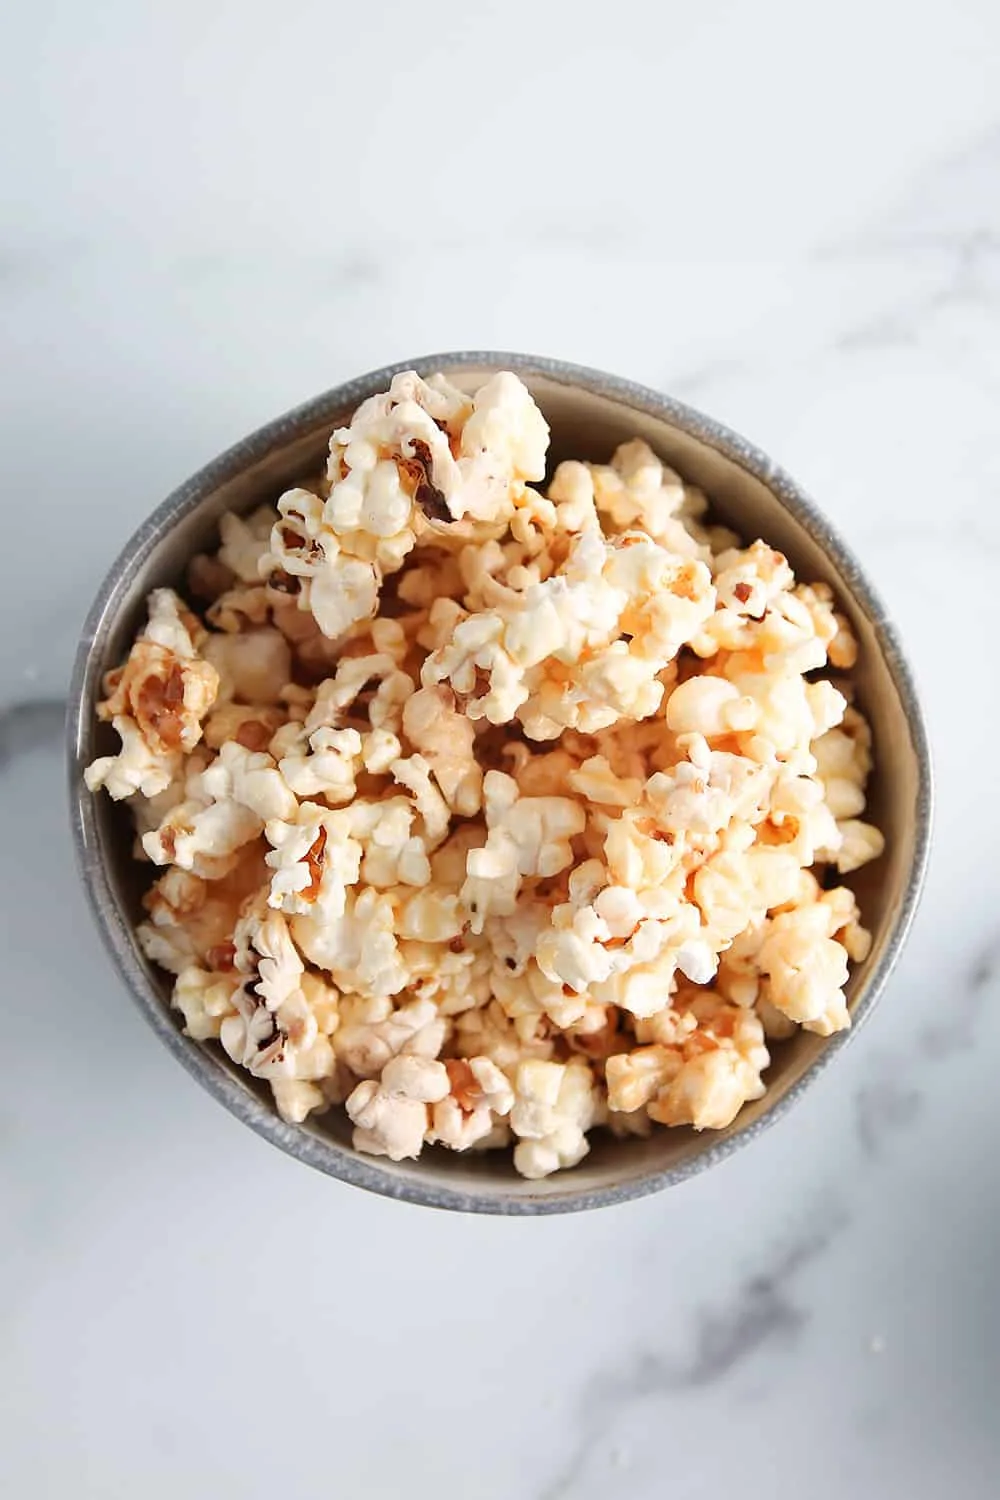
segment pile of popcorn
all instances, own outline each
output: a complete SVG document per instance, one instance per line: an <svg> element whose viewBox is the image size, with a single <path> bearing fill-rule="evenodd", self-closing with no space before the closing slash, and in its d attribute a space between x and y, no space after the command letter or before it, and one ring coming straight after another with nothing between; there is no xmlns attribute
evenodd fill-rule
<svg viewBox="0 0 1000 1500"><path fill-rule="evenodd" d="M148 622L123 665L108 674L100 710L122 745L87 768L87 786L131 803L138 858L156 867L138 937L148 957L174 975L173 1001L191 1038L217 1039L232 1060L268 1082L286 1121L344 1104L358 1149L400 1161L434 1142L460 1151L512 1146L516 1170L533 1179L580 1162L594 1126L644 1136L656 1123L721 1129L763 1091L770 1044L802 1027L824 1036L850 1025L843 986L871 943L843 876L882 853L882 834L862 819L872 737L844 678L858 647L827 586L798 584L783 555L707 523L707 501L637 440L620 446L608 465L561 462L543 490L549 429L527 389L512 373L497 373L473 395L407 371L333 433L324 476L248 516L224 515L218 552L192 560L184 599L165 587L149 595Z"/></svg>

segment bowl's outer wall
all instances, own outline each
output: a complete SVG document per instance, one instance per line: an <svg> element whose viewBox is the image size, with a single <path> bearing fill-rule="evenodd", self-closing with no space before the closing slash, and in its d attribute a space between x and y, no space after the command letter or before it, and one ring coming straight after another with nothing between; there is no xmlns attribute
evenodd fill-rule
<svg viewBox="0 0 1000 1500"><path fill-rule="evenodd" d="M374 372L296 409L232 448L172 494L129 541L103 586L84 628L71 691L70 730L71 809L83 879L103 936L145 1016L181 1063L241 1120L290 1154L357 1186L434 1206L487 1212L525 1214L590 1208L656 1191L721 1160L784 1112L843 1046L870 1011L899 952L917 903L927 858L931 817L931 774L926 736L911 676L880 602L849 552L791 479L752 446L702 414L644 388L589 370L523 355L479 353L432 356ZM134 859L128 814L105 797L91 798L82 784L82 767L114 746L114 735L94 717L102 675L126 655L151 587L182 583L185 564L196 551L215 545L220 514L275 501L283 489L320 469L331 429L347 420L361 399L386 388L395 371L409 367L425 375L438 371L468 390L499 369L515 369L532 391L552 427L552 462L568 456L605 461L617 443L637 435L646 439L664 460L710 495L713 515L749 540L759 535L786 553L801 579L829 581L860 638L861 660L854 677L860 705L872 722L876 758L868 814L887 834L887 853L853 881L874 940L870 956L853 971L849 988L854 1027L826 1041L804 1032L775 1050L765 1097L745 1107L729 1130L704 1136L685 1129L655 1132L648 1140L617 1141L600 1131L584 1163L537 1184L516 1176L506 1152L459 1156L435 1148L414 1162L396 1164L354 1153L342 1110L299 1128L282 1123L269 1102L270 1090L230 1063L219 1050L186 1039L168 1005L170 981L140 953L132 928L148 877Z"/></svg>

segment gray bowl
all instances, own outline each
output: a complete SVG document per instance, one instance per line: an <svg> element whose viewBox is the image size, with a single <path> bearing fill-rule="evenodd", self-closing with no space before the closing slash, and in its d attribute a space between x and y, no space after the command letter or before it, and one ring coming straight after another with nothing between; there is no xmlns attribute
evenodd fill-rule
<svg viewBox="0 0 1000 1500"><path fill-rule="evenodd" d="M851 554L793 480L757 449L710 418L651 390L586 368L515 354L471 352L431 356L373 372L332 390L282 416L224 453L169 496L129 541L108 574L86 621L73 676L68 724L72 819L81 876L103 939L141 1011L170 1051L205 1088L247 1125L291 1155L351 1184L386 1195L437 1207L503 1214L536 1214L585 1209L626 1200L673 1185L729 1156L789 1109L868 1017L898 956L916 907L927 861L931 816L931 771L925 730L912 678L883 606ZM185 1038L169 1005L169 981L140 951L133 932L148 874L132 860L128 811L86 791L81 770L96 756L112 749L113 733L95 719L102 675L127 653L151 587L180 582L187 559L213 542L221 513L275 500L282 490L319 468L332 427L344 423L361 400L386 387L395 371L411 367L426 375L439 370L458 385L471 390L497 369L514 369L527 384L552 426L552 462L568 456L605 461L619 441L641 435L676 470L710 494L714 515L749 540L760 535L787 555L801 578L829 581L857 631L862 653L856 678L859 702L872 723L876 756L869 807L887 838L886 853L858 875L855 889L874 942L867 961L854 968L848 989L854 1028L827 1041L805 1032L774 1048L766 1094L720 1133L658 1128L648 1140L617 1140L600 1131L580 1166L537 1183L517 1177L506 1152L457 1155L435 1147L415 1162L396 1163L355 1153L342 1109L298 1127L279 1120L266 1087L232 1064L218 1047Z"/></svg>

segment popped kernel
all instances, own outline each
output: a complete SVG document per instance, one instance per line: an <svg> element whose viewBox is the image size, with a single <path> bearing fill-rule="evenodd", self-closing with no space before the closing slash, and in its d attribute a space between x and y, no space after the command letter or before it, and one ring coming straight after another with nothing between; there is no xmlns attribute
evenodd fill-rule
<svg viewBox="0 0 1000 1500"><path fill-rule="evenodd" d="M419 1156L430 1125L429 1106L441 1102L449 1094L450 1080L446 1067L440 1062L416 1056L396 1056L386 1063L378 1081L370 1080L359 1083L346 1102L347 1113L355 1124L354 1143L357 1149L376 1155L386 1155L393 1161Z"/></svg>
<svg viewBox="0 0 1000 1500"><path fill-rule="evenodd" d="M596 1111L596 1084L590 1067L580 1058L566 1064L530 1058L518 1065L513 1082L514 1098L510 1113L510 1125L518 1141L514 1151L515 1167L527 1179L537 1179L577 1164L590 1149L586 1134L593 1122Z"/></svg>
<svg viewBox="0 0 1000 1500"><path fill-rule="evenodd" d="M446 1059L445 1064L450 1086L448 1094L433 1103L430 1128L427 1135L428 1143L438 1142L455 1150L466 1150L490 1136L500 1121L510 1113L515 1097L507 1076L488 1057L473 1057L467 1059Z"/></svg>
<svg viewBox="0 0 1000 1500"><path fill-rule="evenodd" d="M278 1114L291 1124L343 1105L359 1150L404 1161L432 1143L459 1151L513 1148L514 1169L531 1180L575 1166L598 1127L628 1138L664 1125L724 1130L764 1091L771 1050L804 1028L824 1037L849 1025L849 968L866 960L872 944L851 889L830 882L882 854L884 836L866 816L872 733L839 674L856 665L859 644L826 583L798 583L784 554L711 523L708 499L635 438L600 464L564 460L544 483L549 429L525 385L503 371L472 393L403 371L332 434L324 474L244 516L223 515L216 554L194 557L187 575L200 615L168 588L150 594L147 621L123 665L108 674L98 714L118 732L121 749L86 768L87 785L130 803L138 857L159 866L136 935L145 955L173 976L171 1001L188 1033L269 1084Z"/></svg>
<svg viewBox="0 0 1000 1500"><path fill-rule="evenodd" d="M96 759L83 774L91 792L105 786L115 799L127 798L139 792L148 798L165 789L177 776L183 755L191 751L202 736L202 721L214 703L219 689L219 676L214 666L199 653L208 635L171 589L155 589L149 597L147 622L122 666L107 674L105 681L106 698L98 704L98 718L111 721L123 745L117 755Z"/></svg>

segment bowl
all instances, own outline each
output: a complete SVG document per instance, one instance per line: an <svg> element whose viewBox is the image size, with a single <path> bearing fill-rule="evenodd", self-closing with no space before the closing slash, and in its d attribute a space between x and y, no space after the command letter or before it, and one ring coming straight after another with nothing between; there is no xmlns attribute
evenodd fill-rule
<svg viewBox="0 0 1000 1500"><path fill-rule="evenodd" d="M881 603L851 553L795 482L760 451L711 418L654 391L587 368L517 354L464 352L430 356L382 369L350 381L278 418L221 455L170 495L132 537L113 565L87 618L73 675L69 719L72 821L81 877L102 936L137 1005L171 1053L232 1114L290 1155L355 1186L430 1206L502 1214L536 1214L587 1209L659 1191L723 1160L788 1111L870 1015L900 952L918 900L927 860L931 817L931 771L925 730L911 673ZM343 1109L294 1127L277 1117L268 1087L232 1064L218 1046L185 1038L169 1002L169 981L139 949L133 932L148 877L131 857L132 835L126 809L86 792L81 771L96 756L114 748L111 728L96 721L102 674L124 657L142 620L145 597L153 586L179 583L188 558L211 543L224 510L249 510L320 467L331 430L345 423L361 400L387 387L393 374L408 367L426 376L439 370L459 387L472 390L498 369L512 369L526 383L551 425L551 463L570 456L605 461L619 442L639 435L670 465L709 494L714 515L749 541L760 535L787 555L800 578L830 582L860 641L857 698L873 727L875 759L868 813L886 834L886 853L852 880L873 942L868 958L853 968L848 989L853 1028L826 1040L804 1032L774 1047L764 1098L745 1106L729 1129L700 1134L689 1128L656 1129L650 1138L619 1140L597 1131L590 1154L576 1168L533 1183L517 1177L506 1153L455 1154L438 1147L400 1164L354 1152Z"/></svg>

